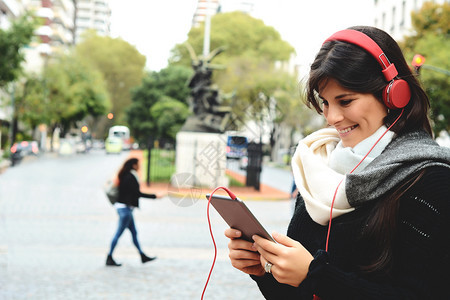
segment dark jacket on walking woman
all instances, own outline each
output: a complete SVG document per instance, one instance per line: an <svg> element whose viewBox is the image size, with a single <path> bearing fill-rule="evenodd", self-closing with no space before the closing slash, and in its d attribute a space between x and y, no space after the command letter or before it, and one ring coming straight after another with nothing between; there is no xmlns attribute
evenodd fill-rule
<svg viewBox="0 0 450 300"><path fill-rule="evenodd" d="M133 242L140 255L142 263L145 263L155 259L157 257L149 257L145 255L140 246L137 236L137 231L133 215L133 209L139 207L139 198L142 197L155 199L157 195L142 193L140 190L138 171L139 167L139 161L135 158L131 158L125 162L120 170L118 175L119 199L114 205L119 216L118 227L111 243L110 250L107 257L106 264L108 266L120 266L121 264L115 262L112 256L118 241L125 229L129 229L131 233Z"/></svg>
<svg viewBox="0 0 450 300"><path fill-rule="evenodd" d="M154 199L157 196L154 194L148 194L140 192L140 186L135 174L136 172L133 168L133 170L126 172L122 174L122 178L119 177L119 197L118 202L131 206L135 207L139 207L139 198L141 197Z"/></svg>

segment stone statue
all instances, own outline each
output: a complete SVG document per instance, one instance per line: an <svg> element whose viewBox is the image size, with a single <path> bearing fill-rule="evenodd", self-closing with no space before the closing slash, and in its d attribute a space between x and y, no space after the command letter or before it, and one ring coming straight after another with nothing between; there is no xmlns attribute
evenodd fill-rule
<svg viewBox="0 0 450 300"><path fill-rule="evenodd" d="M195 72L191 78L188 85L191 90L190 99L191 108L193 115L189 116L182 128L181 131L210 132L213 133L223 133L230 117L231 107L221 105L222 100L218 88L212 86L212 72L216 69L223 69L223 66L211 65L211 60L225 50L222 46L214 50L206 57L198 59L189 43L186 46L190 53L192 61L192 66Z"/></svg>

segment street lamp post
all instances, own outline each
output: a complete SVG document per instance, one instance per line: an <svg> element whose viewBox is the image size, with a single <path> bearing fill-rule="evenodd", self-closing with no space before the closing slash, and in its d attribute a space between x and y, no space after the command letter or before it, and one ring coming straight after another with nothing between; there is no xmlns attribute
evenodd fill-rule
<svg viewBox="0 0 450 300"><path fill-rule="evenodd" d="M211 14L212 4L210 0L207 3L205 19L204 35L203 48L203 57L207 57L210 51L210 41L211 21Z"/></svg>
<svg viewBox="0 0 450 300"><path fill-rule="evenodd" d="M11 108L12 112L11 113L10 132L10 136L9 140L10 144L10 147L14 144L15 140L16 131L15 124L15 112L16 114L15 105L15 85L13 82L12 86L11 95Z"/></svg>

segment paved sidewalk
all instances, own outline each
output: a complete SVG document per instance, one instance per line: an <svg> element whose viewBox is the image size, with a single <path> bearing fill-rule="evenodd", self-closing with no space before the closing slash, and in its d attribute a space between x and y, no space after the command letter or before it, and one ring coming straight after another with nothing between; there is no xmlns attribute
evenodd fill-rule
<svg viewBox="0 0 450 300"><path fill-rule="evenodd" d="M208 206L206 200L187 203L165 196L155 200L141 200L139 209L134 211L141 247L148 255L159 257L154 262L142 264L129 232L125 232L114 253L115 260L123 264L120 268L105 267L105 261L112 237L117 228L117 214L103 193L103 184L116 172L131 153L108 155L102 151L94 151L86 155L43 157L17 165L0 175L0 287L0 299L11 300L77 300L81 299L94 300L200 299L213 259L217 258L205 295L205 299L217 300L264 299L255 283L246 275L231 266L228 256L227 239L222 233L229 227L216 211ZM275 201L248 201L247 205L269 232L286 232L291 214L291 202L287 200ZM212 240L211 231L217 246L217 257ZM160 186L160 190L167 193L168 187ZM157 186L153 184L148 188L157 191Z"/></svg>
<svg viewBox="0 0 450 300"><path fill-rule="evenodd" d="M261 182L259 191L252 187L230 187L228 188L242 200L286 200L290 198L290 194L262 183ZM166 196L170 193L172 196L176 194L182 197L186 195L190 195L194 192L190 189L184 189L172 186L168 183L154 183L152 181L148 187L145 181L141 183L141 191L147 193L152 193L157 194L158 198ZM226 174L232 177L238 181L245 184L245 176L242 175L230 170L226 170ZM130 157L135 157L142 161L143 155L143 150L131 150L129 156ZM203 195L212 191L214 189L202 188L195 189L195 194ZM176 193L171 193L175 190L176 190ZM220 190L218 194L222 193Z"/></svg>
<svg viewBox="0 0 450 300"><path fill-rule="evenodd" d="M10 165L10 161L6 159L2 159L4 160L0 160L0 174L6 170Z"/></svg>

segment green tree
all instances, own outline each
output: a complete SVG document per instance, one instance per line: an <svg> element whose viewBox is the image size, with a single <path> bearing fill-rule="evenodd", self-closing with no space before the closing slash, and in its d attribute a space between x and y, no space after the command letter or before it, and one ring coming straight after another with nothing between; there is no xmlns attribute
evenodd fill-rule
<svg viewBox="0 0 450 300"><path fill-rule="evenodd" d="M414 54L420 54L424 56L426 60L424 65L420 68L420 78L427 93L430 98L431 106L431 118L434 124L433 129L436 134L443 130L450 130L450 100L448 96L450 93L449 75L450 69L450 58L448 49L450 49L450 3L446 2L439 4L432 2L425 2L420 10L411 14L412 22L415 34L407 37L402 44L407 59L411 61Z"/></svg>
<svg viewBox="0 0 450 300"><path fill-rule="evenodd" d="M0 88L3 87L10 82L15 81L20 75L22 71L22 63L24 60L24 53L20 50L30 43L33 36L33 32L37 24L37 20L29 14L26 14L13 21L11 26L9 29L5 30L0 29Z"/></svg>
<svg viewBox="0 0 450 300"><path fill-rule="evenodd" d="M240 12L229 12L231 13L216 14L211 20L210 48L213 49L220 47L225 47L226 51L215 59L215 63L227 65L228 60L238 57L252 57L272 62L279 61L288 61L295 52L294 48L288 43L281 39L280 35L273 27L265 25L263 21L252 17L247 14ZM204 26L202 26L192 28L188 35L188 42L192 47L195 53L202 53L204 33ZM169 63L180 63L187 66L191 65L191 59L187 49L182 43L173 48Z"/></svg>
<svg viewBox="0 0 450 300"><path fill-rule="evenodd" d="M189 95L189 89L186 83L192 73L192 69L181 66L170 66L158 72L149 72L144 78L141 85L132 91L132 103L127 110L127 120L133 136L140 142L146 142L149 137L169 137L174 138L174 132L182 126L187 116L188 107L186 102ZM177 114L174 116L166 116L169 114ZM167 111L160 111L161 107ZM172 123L166 123L170 119Z"/></svg>
<svg viewBox="0 0 450 300"><path fill-rule="evenodd" d="M44 71L45 92L43 99L43 104L47 107L48 123L52 129L61 126L64 132L71 128L78 121L80 121L87 116L97 116L105 114L110 106L109 98L102 75L95 69L75 56L71 55L70 56L60 57L50 61Z"/></svg>
<svg viewBox="0 0 450 300"><path fill-rule="evenodd" d="M15 92L14 113L14 119L19 120L31 130L38 126L39 124L48 122L48 118L45 103L44 105L45 89L45 83L41 76L34 74L28 74L23 77L21 81L17 83Z"/></svg>
<svg viewBox="0 0 450 300"><path fill-rule="evenodd" d="M182 102L166 96L164 96L150 108L150 113L152 120L154 120L156 130L156 134L155 138L168 138L172 140L175 140L177 134L183 125L186 119L190 113L188 106Z"/></svg>
<svg viewBox="0 0 450 300"><path fill-rule="evenodd" d="M275 67L274 63L256 58L242 57L237 57L230 61L226 69L216 80L218 85L222 88L225 93L234 92L236 101L232 104L234 114L239 116L247 109L251 106L256 113L268 105L268 103L254 100L260 99L261 93L268 98L274 95L277 91L282 90L286 92L290 92L291 97L296 97L298 100L298 95L296 91L291 88L293 83L297 81L295 74L291 74Z"/></svg>
<svg viewBox="0 0 450 300"><path fill-rule="evenodd" d="M272 132L282 123L297 129L299 124L306 123L307 119L295 117L307 109L299 101L297 73L286 71L287 64L296 51L291 45L282 39L280 35L273 27L265 25L263 21L240 12L216 14L211 21L210 48L215 49L223 46L226 50L215 58L212 66L223 66L223 70L214 70L213 81L221 90L223 95L233 95L233 97L225 97L224 104L231 105L233 112L233 120L242 120L241 124L235 124L238 128L242 126L248 118L252 118L256 115L262 117L269 110L273 110L274 100L277 114L271 117L274 124ZM194 53L201 53L203 45L204 27L202 26L190 30L186 43L177 45L172 49L172 53L169 63L176 64L190 65L194 56L190 53L186 44L191 45Z"/></svg>
<svg viewBox="0 0 450 300"><path fill-rule="evenodd" d="M12 104L14 108L13 110L12 119L11 143L14 143L18 134L24 135L24 133L35 129L38 124L45 123L46 119L45 108L42 102L45 88L41 77L37 75L25 75L20 81L16 81L13 86L12 97Z"/></svg>
<svg viewBox="0 0 450 300"><path fill-rule="evenodd" d="M136 48L120 38L103 37L98 35L92 31L88 31L82 38L76 47L76 54L90 65L94 66L97 70L101 72L106 82L107 89L111 98L112 106L111 111L114 115L115 123L122 123L126 120L125 111L131 103L131 89L140 85L144 74L144 70L146 59Z"/></svg>

